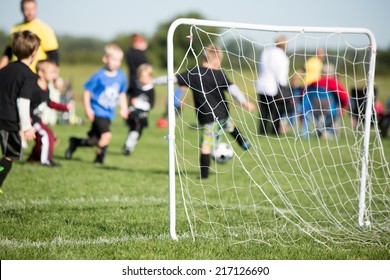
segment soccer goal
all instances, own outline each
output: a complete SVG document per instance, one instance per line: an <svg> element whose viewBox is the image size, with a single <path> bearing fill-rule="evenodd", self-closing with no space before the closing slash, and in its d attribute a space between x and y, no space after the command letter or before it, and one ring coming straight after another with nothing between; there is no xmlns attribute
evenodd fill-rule
<svg viewBox="0 0 390 280"><path fill-rule="evenodd" d="M169 150L170 233L173 240L187 236L194 238L225 238L235 242L255 241L264 243L289 245L309 238L325 245L349 242L371 242L384 245L389 242L390 222L390 173L380 136L375 112L374 79L376 51L376 41L370 30L359 28L273 26L190 19L178 19L171 24L167 38L169 128L168 132ZM286 53L290 62L289 85L292 110L279 114L281 126L277 135L259 133L259 109L249 112L227 94L230 118L251 145L249 150L242 149L235 138L222 130L220 141L229 145L233 151L233 156L225 161L211 160L210 177L205 180L199 177L199 145L202 131L196 120L196 113L191 88L187 88L182 95L180 113L174 105L175 75L199 66L204 48L210 45L220 45L224 55L222 69L229 79L241 89L247 99L258 106L259 100L255 87L259 69L259 56L266 48L275 44L273 39L282 34L287 40ZM332 118L331 128L334 133L319 135L308 117L325 116L325 108L316 115L313 107L303 109L302 101L308 93L308 86L305 82L305 62L321 48L325 51L324 64L332 64L338 81L349 91L349 103ZM297 86L293 81L298 78Z"/></svg>

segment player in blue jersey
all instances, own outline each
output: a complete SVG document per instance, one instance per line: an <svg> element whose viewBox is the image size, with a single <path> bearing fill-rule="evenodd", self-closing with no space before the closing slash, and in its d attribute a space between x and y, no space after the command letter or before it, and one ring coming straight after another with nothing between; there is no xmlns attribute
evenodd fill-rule
<svg viewBox="0 0 390 280"><path fill-rule="evenodd" d="M92 123L91 129L88 133L88 138L81 138L71 137L69 140L69 146L65 153L65 159L71 159L73 154L78 147L88 147L97 146L96 157L94 162L103 164L108 146L112 137L110 126L112 120L115 116L115 108L119 102L120 108L120 114L122 118L127 119L128 115L127 100L126 94L127 84L126 76L123 71L119 69L123 58L123 52L120 47L114 44L108 44L105 48L105 53L102 59L105 65L94 74L84 85L85 90L83 97L85 112L87 117Z"/></svg>

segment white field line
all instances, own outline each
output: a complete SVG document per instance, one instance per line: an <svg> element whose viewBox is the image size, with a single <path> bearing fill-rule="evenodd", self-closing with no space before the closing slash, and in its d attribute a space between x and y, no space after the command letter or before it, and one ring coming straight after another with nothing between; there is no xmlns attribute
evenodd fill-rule
<svg viewBox="0 0 390 280"><path fill-rule="evenodd" d="M58 237L50 241L24 241L12 240L8 239L0 240L0 247L17 248L41 248L57 246L72 246L95 245L99 245L108 244L106 245L114 244L130 242L135 242L153 240L167 240L171 238L168 234L155 235L157 236L147 235L128 236L114 237L99 237L95 239L78 239L74 240L70 239L65 239ZM183 234L180 239L189 238L188 234Z"/></svg>
<svg viewBox="0 0 390 280"><path fill-rule="evenodd" d="M52 199L48 198L42 199L31 199L9 200L4 201L0 205L0 209L21 209L33 206L49 206L78 205L94 203L127 203L131 204L154 203L163 203L168 204L168 198L154 197L142 197L142 198L111 196L113 197L104 197L100 198L90 197L68 198L58 199ZM269 211L275 209L270 206L256 206L256 210L264 210ZM229 205L225 204L224 206L229 209L241 208L236 205ZM290 213L291 210L279 208L282 213ZM254 207L253 205L248 205L250 206L244 207L250 209ZM176 205L180 205L183 203L179 200ZM200 201L199 205L203 205ZM197 204L196 201L192 203Z"/></svg>
<svg viewBox="0 0 390 280"><path fill-rule="evenodd" d="M0 209L15 208L24 208L30 206L60 205L78 205L86 203L116 203L114 202L121 203L168 203L168 199L165 198L153 197L133 198L125 197L114 196L110 197L105 197L101 198L87 197L72 198L56 199L44 198L46 199L32 199L10 200L6 200L0 205Z"/></svg>

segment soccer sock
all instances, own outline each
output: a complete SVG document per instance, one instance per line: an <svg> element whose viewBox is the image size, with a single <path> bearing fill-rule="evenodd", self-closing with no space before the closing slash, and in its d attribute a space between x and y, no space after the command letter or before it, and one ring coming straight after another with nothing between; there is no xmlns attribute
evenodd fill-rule
<svg viewBox="0 0 390 280"><path fill-rule="evenodd" d="M236 126L233 131L229 133L236 139L236 140L241 147L245 150L248 150L250 145L242 136L238 130Z"/></svg>
<svg viewBox="0 0 390 280"><path fill-rule="evenodd" d="M140 135L138 131L130 131L127 137L125 144L126 148L130 150L131 151L133 151L138 141Z"/></svg>
<svg viewBox="0 0 390 280"><path fill-rule="evenodd" d="M208 178L209 173L210 159L210 155L208 154L201 154L200 157L200 168L201 178L206 179Z"/></svg>
<svg viewBox="0 0 390 280"><path fill-rule="evenodd" d="M6 178L12 167L12 161L8 160L3 157L0 161L0 170L1 168L0 175L0 187L1 187L3 183Z"/></svg>
<svg viewBox="0 0 390 280"><path fill-rule="evenodd" d="M93 143L93 141L89 138L86 138L82 139L77 139L78 141L76 142L78 146L85 147L93 146L97 144L98 143Z"/></svg>
<svg viewBox="0 0 390 280"><path fill-rule="evenodd" d="M103 147L98 147L98 152L97 150L95 162L98 163L99 163L103 164L104 160L107 150L108 145Z"/></svg>
<svg viewBox="0 0 390 280"><path fill-rule="evenodd" d="M74 146L74 148L81 147L86 147L93 146L97 144L97 141L94 137L93 139L89 138L78 138L72 137L71 140Z"/></svg>

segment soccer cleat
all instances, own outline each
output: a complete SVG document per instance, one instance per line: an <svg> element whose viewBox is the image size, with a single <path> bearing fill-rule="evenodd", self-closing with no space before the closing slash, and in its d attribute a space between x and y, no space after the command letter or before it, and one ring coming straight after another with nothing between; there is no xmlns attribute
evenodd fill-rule
<svg viewBox="0 0 390 280"><path fill-rule="evenodd" d="M251 145L249 141L246 140L245 139L241 145L242 149L246 151L250 149Z"/></svg>
<svg viewBox="0 0 390 280"><path fill-rule="evenodd" d="M129 149L125 147L123 147L122 151L122 155L129 156L131 155L131 153L130 149Z"/></svg>
<svg viewBox="0 0 390 280"><path fill-rule="evenodd" d="M77 147L76 143L76 139L72 137L70 138L69 139L69 146L66 150L65 153L65 157L66 159L70 159L72 158L72 154L73 154Z"/></svg>
<svg viewBox="0 0 390 280"><path fill-rule="evenodd" d="M103 161L102 161L97 158L94 158L96 159L92 162L95 164L99 165L103 165Z"/></svg>
<svg viewBox="0 0 390 280"><path fill-rule="evenodd" d="M95 163L100 164L102 165L104 161L104 156L101 154L96 154L96 157L94 161L92 162Z"/></svg>

